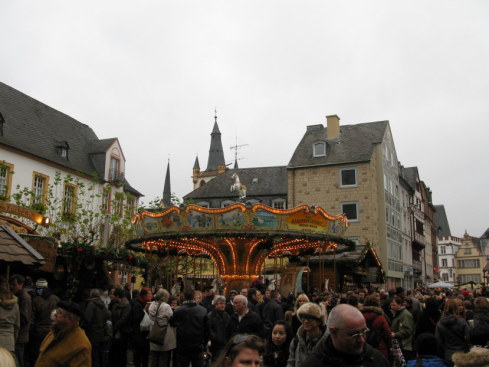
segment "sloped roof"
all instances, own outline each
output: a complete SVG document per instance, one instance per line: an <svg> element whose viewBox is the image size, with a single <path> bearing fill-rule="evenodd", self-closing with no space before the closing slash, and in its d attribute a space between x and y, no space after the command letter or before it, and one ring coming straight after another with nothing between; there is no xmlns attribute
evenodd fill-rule
<svg viewBox="0 0 489 367"><path fill-rule="evenodd" d="M451 233L447 217L445 210L444 205L435 205L435 223L438 228L439 232L438 231L438 236L451 236Z"/></svg>
<svg viewBox="0 0 489 367"><path fill-rule="evenodd" d="M105 160L102 155L117 138L113 138L100 140L89 126L78 121L67 115L36 100L5 84L0 82L0 111L5 121L3 125L3 135L0 135L0 145L4 145L75 171L91 176L96 172L100 178L104 176ZM62 157L59 152L58 147L68 148L68 158Z"/></svg>
<svg viewBox="0 0 489 367"><path fill-rule="evenodd" d="M224 153L221 140L221 134L216 120L213 130L211 134L211 141L209 153L208 162L206 170L208 171L213 170L217 170L218 165L225 165Z"/></svg>
<svg viewBox="0 0 489 367"><path fill-rule="evenodd" d="M483 239L489 239L489 227L482 235L480 238Z"/></svg>
<svg viewBox="0 0 489 367"><path fill-rule="evenodd" d="M415 192L416 189L416 184L419 173L418 172L418 168L416 167L407 167L402 170L404 179L410 186Z"/></svg>
<svg viewBox="0 0 489 367"><path fill-rule="evenodd" d="M230 191L230 186L234 183L233 174L237 173L242 184L246 186L247 190L246 196L251 197L273 195L287 195L287 174L285 166L276 166L274 167L244 168L228 170L224 173L214 178L207 183L188 194L184 197L191 199L202 198L238 198L238 193Z"/></svg>
<svg viewBox="0 0 489 367"><path fill-rule="evenodd" d="M45 263L45 258L34 249L7 225L0 225L0 259L6 262L19 262L25 265L40 265Z"/></svg>
<svg viewBox="0 0 489 367"><path fill-rule="evenodd" d="M386 129L390 123L387 121L376 122L364 123L353 125L344 125L340 127L340 134L334 138L327 139L327 128L322 125L315 125L308 128L301 141L294 152L287 168L294 168L312 166L333 165L337 164L370 161L375 145L382 143ZM326 157L313 157L313 144L321 141L326 142Z"/></svg>

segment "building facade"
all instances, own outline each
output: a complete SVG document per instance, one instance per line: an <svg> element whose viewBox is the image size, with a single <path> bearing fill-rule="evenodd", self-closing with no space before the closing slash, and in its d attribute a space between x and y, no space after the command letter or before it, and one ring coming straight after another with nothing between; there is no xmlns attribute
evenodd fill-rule
<svg viewBox="0 0 489 367"><path fill-rule="evenodd" d="M484 280L484 271L485 259L483 250L481 248L481 242L479 238L472 237L466 232L465 232L458 250L455 255L456 267L456 279L458 284L463 285L471 282L479 284Z"/></svg>

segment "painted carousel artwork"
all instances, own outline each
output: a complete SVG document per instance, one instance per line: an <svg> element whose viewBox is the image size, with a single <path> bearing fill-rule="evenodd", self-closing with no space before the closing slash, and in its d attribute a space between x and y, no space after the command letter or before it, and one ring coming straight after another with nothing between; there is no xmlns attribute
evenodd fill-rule
<svg viewBox="0 0 489 367"><path fill-rule="evenodd" d="M286 254L300 255L306 252L325 251L330 248L335 251L341 243L346 251L354 248L354 242L342 237L348 226L348 221L345 215L331 216L321 208L303 205L290 209L275 209L262 204L246 205L239 203L224 208L212 209L191 205L178 207L173 206L160 213L144 212L138 213L133 220L137 235L127 242L128 247L136 250L154 252L163 254L171 249L185 250L188 255L208 254L217 266L220 276L226 283L228 288L237 288L254 280L259 276L266 258Z"/></svg>

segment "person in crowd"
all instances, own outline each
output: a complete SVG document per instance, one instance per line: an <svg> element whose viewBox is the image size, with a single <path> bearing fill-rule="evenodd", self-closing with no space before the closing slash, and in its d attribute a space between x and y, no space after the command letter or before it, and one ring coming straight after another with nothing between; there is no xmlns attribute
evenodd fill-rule
<svg viewBox="0 0 489 367"><path fill-rule="evenodd" d="M468 352L468 345L469 327L467 322L460 313L460 308L456 299L449 299L446 300L443 313L436 327L435 334L438 341L438 345L445 361L448 366L453 366L452 355L457 352Z"/></svg>
<svg viewBox="0 0 489 367"><path fill-rule="evenodd" d="M179 298L176 296L170 295L168 300L168 304L169 304L173 312L179 305Z"/></svg>
<svg viewBox="0 0 489 367"><path fill-rule="evenodd" d="M242 288L240 292L240 295L242 295L246 297L248 297L248 289L246 288Z"/></svg>
<svg viewBox="0 0 489 367"><path fill-rule="evenodd" d="M239 294L238 293L237 290L233 289L231 289L229 293L229 298L227 301L225 310L230 316L234 314L234 305L233 301L235 296Z"/></svg>
<svg viewBox="0 0 489 367"><path fill-rule="evenodd" d="M261 313L259 309L259 301L260 293L257 289L252 287L247 290L248 306L248 308L252 311L256 312L260 317L262 317Z"/></svg>
<svg viewBox="0 0 489 367"><path fill-rule="evenodd" d="M19 366L20 367L24 367L24 359L25 347L29 340L29 333L32 315L32 300L30 295L24 287L25 281L25 277L19 274L15 274L10 277L10 289L18 299L18 303L20 315L20 327L18 335L15 342L15 353Z"/></svg>
<svg viewBox="0 0 489 367"><path fill-rule="evenodd" d="M225 311L226 303L226 298L223 296L215 296L214 303L214 309L208 313L206 321L207 321L207 328L209 331L210 342L211 344L209 349L212 356L212 360L215 361L228 341L230 336L230 315Z"/></svg>
<svg viewBox="0 0 489 367"><path fill-rule="evenodd" d="M268 336L272 329L272 328L276 321L284 320L284 315L282 307L280 302L281 300L281 295L277 290L273 290L270 295L270 299L267 303L263 308L263 313L264 331L266 336Z"/></svg>
<svg viewBox="0 0 489 367"><path fill-rule="evenodd" d="M469 341L473 346L468 353L457 353L453 354L452 359L456 367L485 367L489 366L489 323L478 323L469 333Z"/></svg>
<svg viewBox="0 0 489 367"><path fill-rule="evenodd" d="M206 327L206 321L207 313L205 309L197 304L194 298L194 292L191 288L187 288L184 292L185 299L182 305L175 310L170 320L170 325L176 327L177 338L176 359L178 367L188 367L191 363L193 367L203 367L204 363L204 356L205 346L209 338L208 335L209 332Z"/></svg>
<svg viewBox="0 0 489 367"><path fill-rule="evenodd" d="M387 293L387 296L381 304L381 308L383 309L384 313L390 324L392 323L393 314L390 307L392 301L395 296L395 292L396 293L394 289L389 289Z"/></svg>
<svg viewBox="0 0 489 367"><path fill-rule="evenodd" d="M471 300L466 300L463 302L465 310L464 317L470 326L473 327L474 325L474 318L475 314L474 309L474 305Z"/></svg>
<svg viewBox="0 0 489 367"><path fill-rule="evenodd" d="M487 298L483 297L477 297L474 301L474 326L481 323L489 323L489 301Z"/></svg>
<svg viewBox="0 0 489 367"><path fill-rule="evenodd" d="M441 316L441 313L438 306L438 300L434 297L429 297L425 299L425 307L419 318L416 324L415 338L416 337L424 333L429 333L435 335L436 326Z"/></svg>
<svg viewBox="0 0 489 367"><path fill-rule="evenodd" d="M324 325L320 307L314 303L310 302L302 305L297 312L298 316L302 324L290 344L289 353L289 357L287 363L287 367L295 367L308 366L303 363L306 358L312 351L324 333L326 329Z"/></svg>
<svg viewBox="0 0 489 367"><path fill-rule="evenodd" d="M202 301L202 292L199 290L195 290L194 293L194 301L198 304L196 305L203 306L201 305Z"/></svg>
<svg viewBox="0 0 489 367"><path fill-rule="evenodd" d="M359 308L359 306L358 297L356 295L352 294L349 294L347 298L347 304L348 304L354 307Z"/></svg>
<svg viewBox="0 0 489 367"><path fill-rule="evenodd" d="M52 321L51 316L52 311L56 309L57 305L60 300L48 287L47 279L41 278L35 282L36 290L35 289L36 295L32 299L32 314L31 331L27 348L28 348L29 359L32 364L36 361L41 343L49 332L50 330Z"/></svg>
<svg viewBox="0 0 489 367"><path fill-rule="evenodd" d="M214 290L212 286L208 286L204 288L205 294L203 297L201 304L202 306L206 308L207 312L210 312L213 308L213 303L215 294Z"/></svg>
<svg viewBox="0 0 489 367"><path fill-rule="evenodd" d="M151 367L165 367L169 366L171 353L176 347L176 337L173 328L167 327L164 339L162 345L151 342L150 343ZM170 296L168 291L162 288L155 293L154 300L150 305L148 311L152 323L159 322L162 326L165 318L169 320L173 314L173 311L167 302Z"/></svg>
<svg viewBox="0 0 489 367"><path fill-rule="evenodd" d="M127 363L127 349L129 348L130 336L132 332L131 317L131 305L122 288L115 288L112 294L111 318L113 333L113 338L109 354L109 363L111 367L126 367Z"/></svg>
<svg viewBox="0 0 489 367"><path fill-rule="evenodd" d="M238 295L234 297L234 305L235 313L231 317L230 325L230 329L231 335L242 334L253 334L262 337L264 333L263 324L260 317L256 312L249 310L248 306L248 302L247 298L243 295Z"/></svg>
<svg viewBox="0 0 489 367"><path fill-rule="evenodd" d="M105 334L105 329L107 321L110 320L110 312L109 312L100 296L100 291L97 289L90 289L90 297L87 301L83 316L83 320L82 324L86 334L92 346L92 367L104 367L108 366L108 357L110 345L109 344Z"/></svg>
<svg viewBox="0 0 489 367"><path fill-rule="evenodd" d="M329 312L331 309L332 294L325 294L321 297L320 298L319 303L318 303L321 309L321 313L323 318L323 323L326 325L328 317Z"/></svg>
<svg viewBox="0 0 489 367"><path fill-rule="evenodd" d="M415 354L413 350L414 322L412 315L404 306L404 302L402 298L396 296L392 299L391 308L393 315L391 326L391 337L397 339L399 343L405 359L408 360L415 358Z"/></svg>
<svg viewBox="0 0 489 367"><path fill-rule="evenodd" d="M58 303L51 329L42 342L39 355L34 367L70 366L74 367L79 366L91 367L91 345L86 335L79 325L82 312L79 305L70 301L63 301Z"/></svg>
<svg viewBox="0 0 489 367"><path fill-rule="evenodd" d="M366 343L366 338L367 330L365 318L357 308L347 304L341 304L334 307L330 312L327 326L329 334L323 338L321 340L308 358L304 361L303 365L309 367L329 366L338 367L348 366L361 367L389 367L388 361L376 350Z"/></svg>
<svg viewBox="0 0 489 367"><path fill-rule="evenodd" d="M250 367L261 367L261 358L264 348L263 344L260 338L255 335L249 335L239 334L231 338L218 358L213 367L241 367L245 366Z"/></svg>
<svg viewBox="0 0 489 367"><path fill-rule="evenodd" d="M382 309L380 307L380 299L375 295L370 295L365 298L363 307L361 311L365 318L367 327L370 330L367 336L367 343L376 349L387 359L389 358L389 353L391 345L391 329Z"/></svg>
<svg viewBox="0 0 489 367"><path fill-rule="evenodd" d="M416 324L420 316L421 312L414 304L413 302L414 298L409 296L406 296L404 299L404 305L406 309L410 312L413 317L414 323Z"/></svg>
<svg viewBox="0 0 489 367"><path fill-rule="evenodd" d="M416 354L417 358L407 361L407 367L447 367L444 360L438 357L436 353L438 349L438 345L436 337L430 333L423 333L416 338L415 346Z"/></svg>
<svg viewBox="0 0 489 367"><path fill-rule="evenodd" d="M15 354L15 342L18 336L20 327L20 314L17 297L10 291L7 279L2 276L0 279L0 346L6 349L13 354Z"/></svg>
<svg viewBox="0 0 489 367"><path fill-rule="evenodd" d="M177 277L177 278L171 290L171 295L179 297L180 295L184 290L185 286L182 277Z"/></svg>
<svg viewBox="0 0 489 367"><path fill-rule="evenodd" d="M285 315L286 312L292 312L294 311L295 301L296 298L293 292L290 292L286 298L282 302L282 307L284 315Z"/></svg>
<svg viewBox="0 0 489 367"><path fill-rule="evenodd" d="M296 299L294 307L294 312L285 316L286 319L290 319L289 325L291 328L293 336L294 335L296 335L297 331L302 324L297 314L297 310L304 304L310 302L308 297L305 293L301 293ZM325 319L323 315L323 322L325 325Z"/></svg>
<svg viewBox="0 0 489 367"><path fill-rule="evenodd" d="M150 288L142 288L139 293L139 296L131 301L131 317L130 315L132 329L131 336L131 344L133 352L133 362L136 367L148 367L149 357L149 342L147 338L149 331L148 329L142 331L141 324L147 311L152 298L152 292Z"/></svg>
<svg viewBox="0 0 489 367"><path fill-rule="evenodd" d="M288 324L284 321L280 320L275 323L265 345L265 352L263 356L263 365L266 367L286 367L289 355L289 351L290 343L293 337L292 332Z"/></svg>

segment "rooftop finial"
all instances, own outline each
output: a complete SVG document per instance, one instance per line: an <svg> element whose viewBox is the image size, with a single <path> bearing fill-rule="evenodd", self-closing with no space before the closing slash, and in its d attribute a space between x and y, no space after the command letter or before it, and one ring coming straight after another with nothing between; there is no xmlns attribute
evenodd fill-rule
<svg viewBox="0 0 489 367"><path fill-rule="evenodd" d="M215 107L215 114L214 119L215 117L215 123L217 123L217 107Z"/></svg>

